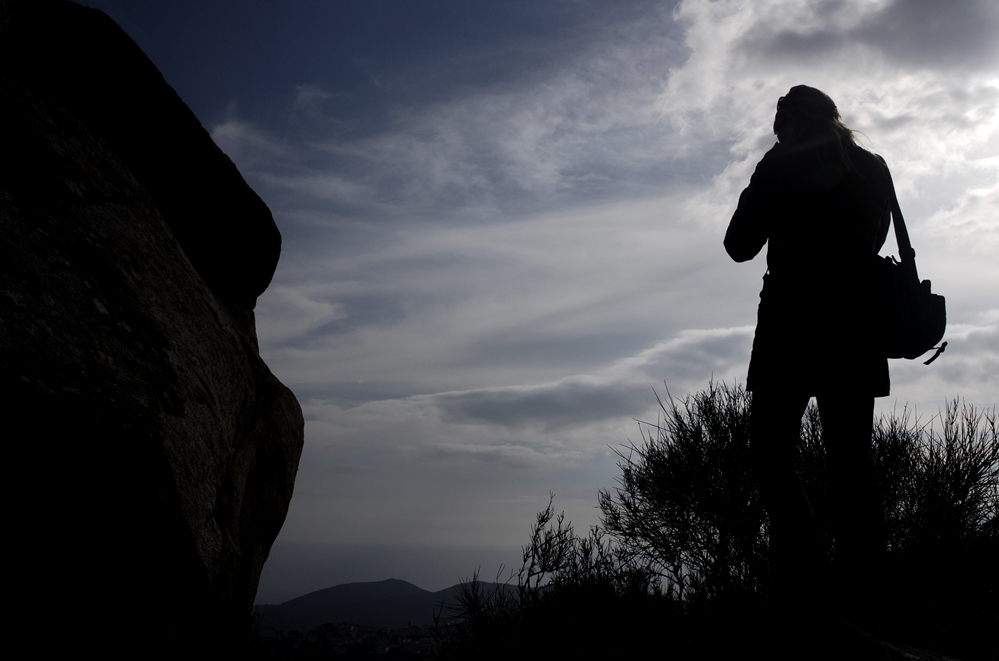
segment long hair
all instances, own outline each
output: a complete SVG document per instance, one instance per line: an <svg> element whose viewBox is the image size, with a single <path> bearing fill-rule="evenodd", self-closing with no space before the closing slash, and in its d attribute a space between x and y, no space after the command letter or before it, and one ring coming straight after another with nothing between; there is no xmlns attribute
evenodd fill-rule
<svg viewBox="0 0 999 661"><path fill-rule="evenodd" d="M836 155L848 172L855 172L850 156L852 150L860 147L856 144L854 132L844 124L835 104L829 96L817 89L803 85L799 85L791 88L789 92L779 100L774 122L774 133L783 128L793 119L800 140L807 143L832 143L835 147Z"/></svg>

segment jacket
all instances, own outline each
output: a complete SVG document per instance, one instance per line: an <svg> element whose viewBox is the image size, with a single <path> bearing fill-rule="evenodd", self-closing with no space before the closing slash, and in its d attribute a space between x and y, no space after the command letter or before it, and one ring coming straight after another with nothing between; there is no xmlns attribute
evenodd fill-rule
<svg viewBox="0 0 999 661"><path fill-rule="evenodd" d="M746 389L766 388L814 396L847 388L873 396L889 395L888 361L876 349L874 322L876 315L872 264L886 237L890 224L890 181L884 161L851 142L844 154L835 142L821 140L787 146L778 143L760 160L729 224L724 243L728 253L737 263L754 258L767 243L767 262Z"/></svg>

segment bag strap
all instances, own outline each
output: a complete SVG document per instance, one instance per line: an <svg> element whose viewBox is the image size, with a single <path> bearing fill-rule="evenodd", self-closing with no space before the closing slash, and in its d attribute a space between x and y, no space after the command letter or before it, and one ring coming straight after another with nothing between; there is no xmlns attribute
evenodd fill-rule
<svg viewBox="0 0 999 661"><path fill-rule="evenodd" d="M911 244L899 204L891 174L884 159L879 157L885 168L891 195L892 208L891 212L899 254L900 263L912 273L914 279L918 282L915 260L915 252Z"/></svg>

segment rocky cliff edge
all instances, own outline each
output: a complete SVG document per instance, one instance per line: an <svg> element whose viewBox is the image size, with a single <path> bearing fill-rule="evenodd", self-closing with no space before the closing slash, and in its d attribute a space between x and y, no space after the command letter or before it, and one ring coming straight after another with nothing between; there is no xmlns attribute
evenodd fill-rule
<svg viewBox="0 0 999 661"><path fill-rule="evenodd" d="M286 515L303 444L303 416L294 395L273 376L258 354L252 306L271 280L280 250L280 235L267 208L136 44L106 14L68 2L3 0L0 4L0 392L12 490L7 540L20 581L7 601L18 604L15 626L45 633L44 645L79 648L81 637L98 641L107 656L178 653L213 656L247 621L262 566Z"/></svg>

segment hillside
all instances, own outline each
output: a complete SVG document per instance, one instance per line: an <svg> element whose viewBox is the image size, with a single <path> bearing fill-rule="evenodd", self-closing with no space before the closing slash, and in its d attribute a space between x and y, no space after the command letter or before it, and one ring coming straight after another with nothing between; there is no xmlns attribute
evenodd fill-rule
<svg viewBox="0 0 999 661"><path fill-rule="evenodd" d="M296 631L307 632L323 624L347 622L365 626L395 628L433 624L434 613L441 613L441 605L445 606L443 613L447 617L447 606L457 604L456 585L433 593L400 579L388 579L383 581L347 583L316 591L277 605L257 605L254 610L260 615L259 627L274 629L285 632Z"/></svg>

